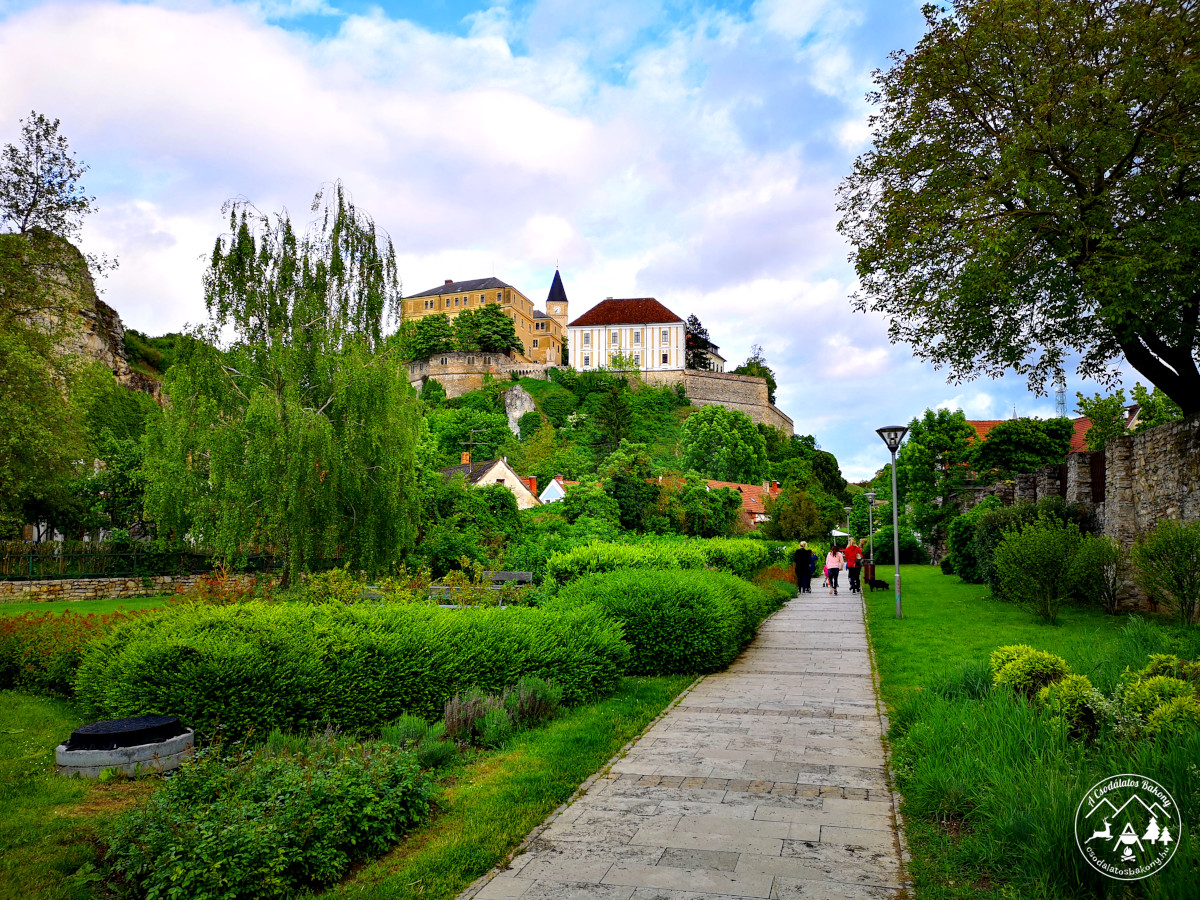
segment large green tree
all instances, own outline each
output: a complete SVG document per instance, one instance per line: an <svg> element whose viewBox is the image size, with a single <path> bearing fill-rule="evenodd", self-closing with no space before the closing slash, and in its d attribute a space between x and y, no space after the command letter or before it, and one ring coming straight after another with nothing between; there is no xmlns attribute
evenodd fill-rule
<svg viewBox="0 0 1200 900"><path fill-rule="evenodd" d="M927 32L912 52L896 51L890 68L875 75L873 149L861 156L840 189L841 231L850 239L862 289L854 304L889 316L891 339L910 343L918 356L947 367L953 380L1016 371L1036 390L1061 377L1070 357L1077 355L1080 374L1111 381L1122 358L1191 414L1200 412L1197 348L1200 300L1200 4L1147 0L956 0L951 7L926 5Z"/></svg>
<svg viewBox="0 0 1200 900"><path fill-rule="evenodd" d="M318 559L338 556L353 568L379 572L413 546L417 516L415 462L418 404L383 338L384 323L398 313L400 293L392 246L337 183L316 194L313 224L299 233L286 213L265 216L242 200L228 205L230 232L217 239L204 281L209 320L207 328L181 342L164 386L172 402L147 432L147 513L158 523L160 538L190 539L234 561L256 550L280 553L291 578L310 568ZM224 349L216 345L225 333L234 337Z"/></svg>
<svg viewBox="0 0 1200 900"><path fill-rule="evenodd" d="M972 465L978 478L983 480L1011 478L1017 474L1030 473L1043 466L1064 462L1069 452L1074 430L1073 422L1064 418L1042 420L1025 418L1004 421L992 427L982 442L975 443Z"/></svg>
<svg viewBox="0 0 1200 900"><path fill-rule="evenodd" d="M897 456L897 477L904 498L909 507L913 527L927 543L934 544L944 539L948 523L957 513L956 500L972 479L971 460L976 431L967 421L963 412L941 409L935 412L927 409L921 418L912 420L907 437Z"/></svg>
<svg viewBox="0 0 1200 900"><path fill-rule="evenodd" d="M740 483L759 483L767 477L768 463L765 439L751 419L742 412L715 405L702 407L690 415L684 425L683 450L683 466L697 471L712 479Z"/></svg>

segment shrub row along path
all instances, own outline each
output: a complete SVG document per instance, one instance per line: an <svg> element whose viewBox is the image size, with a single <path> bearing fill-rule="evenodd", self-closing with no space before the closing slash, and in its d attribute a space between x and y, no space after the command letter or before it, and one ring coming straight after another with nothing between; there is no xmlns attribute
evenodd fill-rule
<svg viewBox="0 0 1200 900"><path fill-rule="evenodd" d="M881 715L872 678L861 596L814 587L813 593L793 600L763 625L756 640L727 671L704 678L579 797L538 829L507 868L462 895L480 900L571 898L703 900L712 897L811 898L856 900L903 897L894 803L886 774Z"/></svg>

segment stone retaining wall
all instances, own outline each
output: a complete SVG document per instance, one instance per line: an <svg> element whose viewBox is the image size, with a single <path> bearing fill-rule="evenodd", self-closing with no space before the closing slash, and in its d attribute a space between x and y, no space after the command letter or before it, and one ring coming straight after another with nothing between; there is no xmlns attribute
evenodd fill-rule
<svg viewBox="0 0 1200 900"><path fill-rule="evenodd" d="M204 576L199 574L186 575L163 575L121 578L40 579L17 581L0 581L0 603L8 601L30 602L49 601L77 601L103 598L127 599L172 593L186 590ZM241 580L253 577L249 575L235 576Z"/></svg>
<svg viewBox="0 0 1200 900"><path fill-rule="evenodd" d="M1071 453L1064 466L1047 466L1030 475L1018 475L1015 482L1004 482L974 491L964 506L970 508L991 494L1000 497L1006 504L1023 501L1033 502L1057 496L1093 511L1099 531L1113 538L1127 548L1164 518L1188 522L1200 520L1200 416L1114 439L1098 455L1086 452ZM1131 605L1144 606L1146 600L1135 592L1130 599ZM1093 477L1093 463L1103 465L1103 480L1099 482L1099 467Z"/></svg>
<svg viewBox="0 0 1200 900"><path fill-rule="evenodd" d="M436 379L445 390L448 398L454 398L483 387L486 375L498 380L508 380L511 373L516 373L518 377L547 378L547 370L554 367L545 364L522 361L506 354L493 354L450 352L412 362L408 365L410 384L419 393L427 380Z"/></svg>
<svg viewBox="0 0 1200 900"><path fill-rule="evenodd" d="M664 386L682 383L689 399L695 406L718 405L745 413L752 421L778 428L790 437L794 434L794 421L769 402L766 380L758 377L688 369L641 373L643 378L648 383Z"/></svg>

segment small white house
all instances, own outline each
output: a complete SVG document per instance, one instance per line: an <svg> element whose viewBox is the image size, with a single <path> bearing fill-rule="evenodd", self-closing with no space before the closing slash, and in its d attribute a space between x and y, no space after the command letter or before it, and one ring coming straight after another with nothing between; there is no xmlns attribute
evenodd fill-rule
<svg viewBox="0 0 1200 900"><path fill-rule="evenodd" d="M518 509L527 509L540 504L536 491L536 480L532 478L521 478L509 465L507 459L489 460L472 463L469 453L462 453L462 464L439 470L448 481L457 475L462 475L469 484L480 486L499 484L510 490L516 498Z"/></svg>
<svg viewBox="0 0 1200 900"><path fill-rule="evenodd" d="M543 504L557 502L565 498L566 492L566 487L570 485L578 484L578 482L570 481L566 481L560 476L555 476L546 487L538 498Z"/></svg>

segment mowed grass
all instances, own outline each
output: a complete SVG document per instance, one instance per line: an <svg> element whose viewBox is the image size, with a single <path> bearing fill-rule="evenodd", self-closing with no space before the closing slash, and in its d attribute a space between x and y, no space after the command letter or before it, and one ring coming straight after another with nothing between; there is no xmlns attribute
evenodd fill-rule
<svg viewBox="0 0 1200 900"><path fill-rule="evenodd" d="M94 826L154 788L155 781L99 783L56 775L54 767L54 748L87 721L72 702L0 690L0 898L28 898L32 900L80 900L96 895L87 875L95 861Z"/></svg>
<svg viewBox="0 0 1200 900"><path fill-rule="evenodd" d="M944 575L937 566L901 566L903 618L896 620L892 568L879 567L879 575L890 583L887 591L864 592L871 637L880 673L883 698L890 710L908 691L940 681L962 667L963 663L986 658L997 646L1022 643L1063 656L1077 672L1088 672L1118 636L1128 617L1107 615L1095 608L1065 607L1060 614L1058 624L1050 626L1015 605L991 599L986 586L967 584L955 576Z"/></svg>
<svg viewBox="0 0 1200 900"><path fill-rule="evenodd" d="M170 595L159 595L141 598L81 600L77 601L48 601L30 602L26 601L0 602L0 616L22 614L27 612L60 614L68 610L81 616L92 613L107 614L123 608L130 611L165 607L170 599Z"/></svg>
<svg viewBox="0 0 1200 900"><path fill-rule="evenodd" d="M517 734L507 745L461 770L442 798L442 813L389 854L370 864L324 897L369 900L408 898L435 900L453 897L507 856L537 825L651 721L693 680L690 676L656 678L624 678L613 697L569 712L543 727Z"/></svg>

